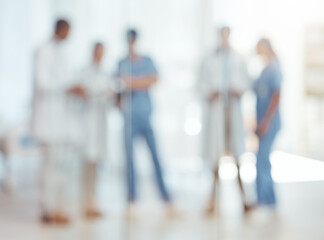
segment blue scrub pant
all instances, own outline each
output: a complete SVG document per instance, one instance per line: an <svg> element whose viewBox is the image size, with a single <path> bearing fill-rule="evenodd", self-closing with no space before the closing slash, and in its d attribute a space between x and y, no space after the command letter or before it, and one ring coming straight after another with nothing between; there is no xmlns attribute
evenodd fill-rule
<svg viewBox="0 0 324 240"><path fill-rule="evenodd" d="M267 205L271 206L275 205L276 201L274 190L274 185L273 180L271 174L271 169L270 156L272 147L276 136L278 131L274 131L270 129L267 133L259 138L259 147L257 155L257 162L256 166L257 172L257 190L258 204Z"/></svg>
<svg viewBox="0 0 324 240"><path fill-rule="evenodd" d="M163 199L165 202L169 202L170 198L168 193L163 179L162 172L157 152L156 144L154 135L153 130L151 126L150 119L150 115L146 114L137 115L133 113L131 117L125 116L125 141L127 164L127 171L128 193L128 198L129 202L134 202L136 199L136 180L134 164L134 139L137 137L143 137L147 144L151 154L154 166L157 182L160 191Z"/></svg>

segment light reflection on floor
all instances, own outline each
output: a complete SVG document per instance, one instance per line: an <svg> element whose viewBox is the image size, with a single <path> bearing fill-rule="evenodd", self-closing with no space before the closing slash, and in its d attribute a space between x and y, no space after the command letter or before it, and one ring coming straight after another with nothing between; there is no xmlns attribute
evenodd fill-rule
<svg viewBox="0 0 324 240"><path fill-rule="evenodd" d="M296 156L296 155L283 152L275 151L272 155L271 159L273 167L273 177L276 182L294 182L317 181L324 181L324 162L322 161L314 160L306 157Z"/></svg>

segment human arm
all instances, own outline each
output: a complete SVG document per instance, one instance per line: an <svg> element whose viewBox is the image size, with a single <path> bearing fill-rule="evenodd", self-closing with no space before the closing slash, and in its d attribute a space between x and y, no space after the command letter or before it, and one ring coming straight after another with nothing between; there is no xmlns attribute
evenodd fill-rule
<svg viewBox="0 0 324 240"><path fill-rule="evenodd" d="M130 90L142 90L150 88L153 85L158 81L158 79L157 75L147 75L149 76L137 77L124 77L123 80L127 89Z"/></svg>
<svg viewBox="0 0 324 240"><path fill-rule="evenodd" d="M265 115L258 126L256 131L257 135L261 136L266 134L268 130L272 119L279 105L280 99L280 92L278 91L276 91L273 95L269 106L267 110Z"/></svg>

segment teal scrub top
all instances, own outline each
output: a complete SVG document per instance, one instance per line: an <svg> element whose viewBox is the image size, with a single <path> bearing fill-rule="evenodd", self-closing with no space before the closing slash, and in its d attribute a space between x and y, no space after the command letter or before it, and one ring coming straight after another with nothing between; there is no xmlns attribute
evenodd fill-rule
<svg viewBox="0 0 324 240"><path fill-rule="evenodd" d="M258 79L256 81L254 85L254 89L257 99L256 108L258 126L265 116L268 109L271 103L272 98L275 93L281 90L282 78L283 78L281 68L278 59L274 58L262 72ZM281 127L281 120L280 111L278 106L270 124L269 131L279 131Z"/></svg>
<svg viewBox="0 0 324 240"><path fill-rule="evenodd" d="M142 56L138 59L132 61L128 56L120 61L118 67L118 73L119 77L142 77L156 75L158 74L157 68L151 58L146 56ZM126 93L125 111L132 114L149 115L152 110L152 105L149 90L145 89L146 90L133 90L127 94Z"/></svg>

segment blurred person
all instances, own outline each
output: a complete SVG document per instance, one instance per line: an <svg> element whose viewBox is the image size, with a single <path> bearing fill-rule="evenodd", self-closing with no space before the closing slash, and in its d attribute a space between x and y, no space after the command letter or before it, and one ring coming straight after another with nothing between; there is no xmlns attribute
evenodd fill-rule
<svg viewBox="0 0 324 240"><path fill-rule="evenodd" d="M10 138L9 137L9 133L4 133L0 138L0 148L1 156L4 168L4 175L0 183L1 188L7 192L9 192L12 190L13 184L12 176L11 174L9 158L10 152L9 142Z"/></svg>
<svg viewBox="0 0 324 240"><path fill-rule="evenodd" d="M206 122L204 148L203 153L205 158L213 164L214 180L212 190L212 195L206 213L213 214L215 210L216 192L216 188L218 181L219 161L224 156L229 156L235 159L239 170L239 156L245 152L245 137L242 112L241 109L241 99L245 91L249 86L249 81L246 64L242 57L230 46L230 37L231 31L229 27L224 27L220 29L220 47L203 61L200 76L198 88L202 96L206 106ZM238 180L244 204L246 206L241 178L238 173Z"/></svg>
<svg viewBox="0 0 324 240"><path fill-rule="evenodd" d="M128 196L130 215L133 215L134 204L137 198L134 155L134 140L138 137L143 137L147 144L151 154L153 162L158 186L163 199L166 204L169 213L173 213L170 196L168 192L164 181L156 144L155 138L150 119L151 115L153 109L150 96L149 91L158 80L158 72L155 65L150 57L139 55L136 50L137 32L134 30L129 30L127 33L128 51L129 49L128 56L119 62L118 70L118 74L125 88L121 107L123 111L125 122L125 141L127 165Z"/></svg>
<svg viewBox="0 0 324 240"><path fill-rule="evenodd" d="M67 60L67 50L65 45L65 41L68 37L70 32L70 25L65 19L58 19L55 25L54 36L37 50L35 58L35 74L34 89L33 108L32 131L34 135L40 143L43 160L42 198L41 196L42 208L42 221L45 223L53 223L66 224L70 222L70 218L63 208L66 204L67 188L67 179L66 164L70 159L71 141L69 133L70 128L69 123L69 112L67 106L69 96L75 96L84 97L84 89L79 85L73 84L69 75L69 64Z"/></svg>
<svg viewBox="0 0 324 240"><path fill-rule="evenodd" d="M280 95L281 83L283 78L280 64L269 40L264 38L259 41L256 48L257 54L263 57L266 61L266 65L261 74L254 84L254 90L257 100L256 110L257 118L257 125L256 134L259 139L259 146L257 154L257 189L258 205L264 205L272 207L275 207L276 200L273 180L271 174L271 168L270 155L273 144L281 127L281 121L279 109Z"/></svg>
<svg viewBox="0 0 324 240"><path fill-rule="evenodd" d="M107 114L107 110L114 96L113 91L109 85L109 79L107 73L102 68L102 60L104 56L104 45L99 42L95 44L93 51L92 63L86 70L82 72L82 79L81 84L86 90L87 94L84 103L84 110L83 117L84 121L83 130L85 133L85 138L84 159L85 163L84 170L84 213L86 217L91 218L101 217L103 215L96 205L95 197L96 193L97 169L98 163L106 157L106 136Z"/></svg>

